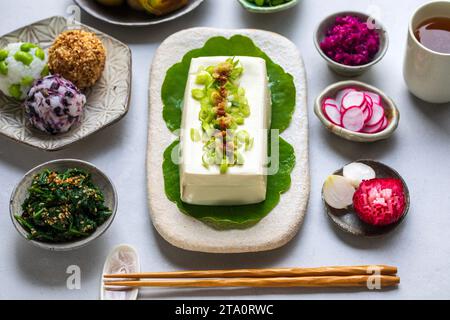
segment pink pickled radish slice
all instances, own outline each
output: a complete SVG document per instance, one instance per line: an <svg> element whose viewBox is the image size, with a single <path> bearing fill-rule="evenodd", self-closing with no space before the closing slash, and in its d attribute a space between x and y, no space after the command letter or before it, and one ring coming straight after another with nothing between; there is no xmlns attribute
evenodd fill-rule
<svg viewBox="0 0 450 320"><path fill-rule="evenodd" d="M365 118L364 119L365 123L367 123L371 119L373 114L372 107L367 106L364 110L363 108L363 113Z"/></svg>
<svg viewBox="0 0 450 320"><path fill-rule="evenodd" d="M372 115L371 119L366 123L366 126L370 126L369 127L378 125L379 123L383 121L383 117L385 116L384 108L380 105L376 103L374 103L372 109L373 114Z"/></svg>
<svg viewBox="0 0 450 320"><path fill-rule="evenodd" d="M324 106L324 113L325 115L328 119L329 120L336 125L341 125L341 114L337 107L329 104L325 105Z"/></svg>
<svg viewBox="0 0 450 320"><path fill-rule="evenodd" d="M342 103L342 100L345 95L350 92L355 91L357 91L353 88L347 88L338 92L335 99L336 103L341 110Z"/></svg>
<svg viewBox="0 0 450 320"><path fill-rule="evenodd" d="M388 117L384 116L380 130L381 131L385 130L387 127L389 123L387 118Z"/></svg>
<svg viewBox="0 0 450 320"><path fill-rule="evenodd" d="M370 97L372 96L370 96L365 93L364 92L366 102L366 106L368 106L372 107L374 102L373 103L373 99Z"/></svg>
<svg viewBox="0 0 450 320"><path fill-rule="evenodd" d="M323 103L324 104L329 104L338 106L338 105L335 99L330 98L326 98Z"/></svg>
<svg viewBox="0 0 450 320"><path fill-rule="evenodd" d="M346 129L356 132L358 132L362 130L365 124L363 111L358 107L351 107L344 112L341 119L342 126Z"/></svg>
<svg viewBox="0 0 450 320"><path fill-rule="evenodd" d="M382 120L379 124L371 127L367 126L365 126L361 132L371 134L376 133L382 131L382 126L383 122Z"/></svg>
<svg viewBox="0 0 450 320"><path fill-rule="evenodd" d="M364 94L371 98L373 102L378 104L381 105L382 103L381 96L373 92L367 91L365 92L364 93Z"/></svg>
<svg viewBox="0 0 450 320"><path fill-rule="evenodd" d="M349 92L343 97L341 107L344 109L348 109L355 106L360 107L366 102L364 93L355 91L353 92L354 91L350 92Z"/></svg>

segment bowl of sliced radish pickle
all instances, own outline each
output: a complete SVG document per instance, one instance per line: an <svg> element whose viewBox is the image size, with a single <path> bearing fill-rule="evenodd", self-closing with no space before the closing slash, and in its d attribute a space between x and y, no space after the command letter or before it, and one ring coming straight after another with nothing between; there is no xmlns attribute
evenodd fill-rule
<svg viewBox="0 0 450 320"><path fill-rule="evenodd" d="M314 110L316 115L325 127L331 132L347 140L359 142L373 142L389 138L394 133L398 126L400 117L399 112L393 100L387 96L384 92L377 88L362 82L350 80L336 83L326 88L319 96L316 100Z"/></svg>

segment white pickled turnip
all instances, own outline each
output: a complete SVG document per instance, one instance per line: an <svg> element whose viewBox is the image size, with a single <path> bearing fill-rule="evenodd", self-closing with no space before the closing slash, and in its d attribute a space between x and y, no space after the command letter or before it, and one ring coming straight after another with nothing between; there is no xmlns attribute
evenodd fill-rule
<svg viewBox="0 0 450 320"><path fill-rule="evenodd" d="M352 205L353 201L353 197L355 190L350 180L338 175L332 175L327 178L324 184L323 189L323 197L325 202L330 206L336 209L344 209Z"/></svg>
<svg viewBox="0 0 450 320"><path fill-rule="evenodd" d="M356 162L346 165L343 169L343 176L348 179L355 188L358 188L359 186L363 180L370 180L376 178L376 174L374 170L369 166L362 163Z"/></svg>

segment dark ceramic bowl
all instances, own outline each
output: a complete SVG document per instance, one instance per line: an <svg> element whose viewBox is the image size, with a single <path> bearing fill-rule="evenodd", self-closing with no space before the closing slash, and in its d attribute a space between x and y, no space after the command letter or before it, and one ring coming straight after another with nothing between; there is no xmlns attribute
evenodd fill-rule
<svg viewBox="0 0 450 320"><path fill-rule="evenodd" d="M346 232L357 236L372 237L382 236L392 231L403 222L409 210L410 204L410 197L408 188L405 182L398 172L384 164L371 160L357 160L357 162L365 164L371 167L375 170L377 178L395 178L402 181L404 189L406 201L406 205L404 213L400 220L390 225L381 227L369 225L361 220L351 207L341 210L330 207L322 197L326 212L329 217L334 223L337 226L342 230ZM333 173L335 175L343 175L343 168L342 168Z"/></svg>

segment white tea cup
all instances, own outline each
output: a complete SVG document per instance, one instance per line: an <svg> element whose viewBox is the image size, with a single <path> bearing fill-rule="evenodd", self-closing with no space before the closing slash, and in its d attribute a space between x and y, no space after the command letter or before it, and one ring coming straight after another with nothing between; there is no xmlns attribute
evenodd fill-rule
<svg viewBox="0 0 450 320"><path fill-rule="evenodd" d="M431 18L442 17L450 18L450 1L434 1L421 6L416 11L413 15L410 22L409 27L406 55L403 72L406 83L411 93L424 101L432 103L445 103L450 102L450 54L447 54L434 51L421 44L415 35L415 31L425 21Z"/></svg>

